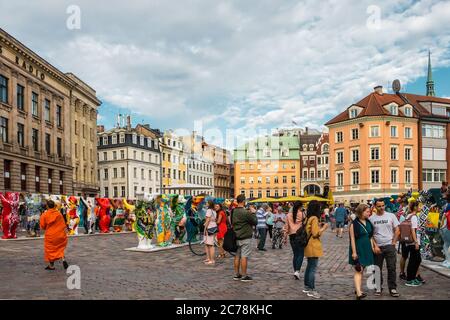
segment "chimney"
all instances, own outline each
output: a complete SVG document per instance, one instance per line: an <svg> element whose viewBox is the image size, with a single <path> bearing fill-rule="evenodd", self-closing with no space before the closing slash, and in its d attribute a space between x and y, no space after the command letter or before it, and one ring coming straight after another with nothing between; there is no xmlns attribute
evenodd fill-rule
<svg viewBox="0 0 450 320"><path fill-rule="evenodd" d="M126 118L127 122L127 130L131 130L131 116L129 115L128 114Z"/></svg>
<svg viewBox="0 0 450 320"><path fill-rule="evenodd" d="M97 125L97 132L100 133L104 132L104 125Z"/></svg>
<svg viewBox="0 0 450 320"><path fill-rule="evenodd" d="M308 127L305 127L305 135L308 135Z"/></svg>
<svg viewBox="0 0 450 320"><path fill-rule="evenodd" d="M380 95L384 94L383 93L383 87L381 85L377 85L379 86L374 87L374 92L378 93Z"/></svg>

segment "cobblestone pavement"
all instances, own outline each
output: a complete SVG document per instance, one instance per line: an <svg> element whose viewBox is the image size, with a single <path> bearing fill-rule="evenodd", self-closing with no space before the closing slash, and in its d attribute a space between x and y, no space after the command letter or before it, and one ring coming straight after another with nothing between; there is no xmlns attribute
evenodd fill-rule
<svg viewBox="0 0 450 320"><path fill-rule="evenodd" d="M194 256L187 247L164 251L149 253L132 252L123 250L138 244L135 234L121 234L70 238L66 253L69 263L81 266L81 290L68 290L66 284L68 276L60 263L56 263L57 271L44 270L43 239L23 241L0 241L0 283L4 289L0 294L0 299L220 299L311 299L301 292L303 285L303 278L299 281L294 280L292 274L292 254L289 246L273 250L267 242L267 252L254 251L249 262L249 272L254 278L254 282L246 283L233 280L232 258L227 258L214 266L207 266L202 263L203 257ZM317 290L321 293L324 299L354 299L353 274L351 267L347 264L348 256L348 241L346 237L338 239L329 231L323 236L324 248L324 257L320 259L316 281ZM427 281L426 285L416 288L407 287L399 280L398 289L401 295L400 299L450 299L450 279L426 269L422 269L421 274ZM378 298L369 293L368 299L393 299L385 291L382 297ZM302 272L307 264L304 260Z"/></svg>

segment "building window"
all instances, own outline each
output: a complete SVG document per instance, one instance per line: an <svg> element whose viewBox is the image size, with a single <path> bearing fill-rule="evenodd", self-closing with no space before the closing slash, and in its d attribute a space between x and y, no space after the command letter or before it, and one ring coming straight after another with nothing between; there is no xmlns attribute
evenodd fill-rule
<svg viewBox="0 0 450 320"><path fill-rule="evenodd" d="M343 132L336 132L336 143L344 142L343 141Z"/></svg>
<svg viewBox="0 0 450 320"><path fill-rule="evenodd" d="M405 183L407 184L411 184L412 178L411 180L412 171L408 169L409 170L405 170Z"/></svg>
<svg viewBox="0 0 450 320"><path fill-rule="evenodd" d="M398 170L396 169L391 169L391 183L393 184L397 183L397 174Z"/></svg>
<svg viewBox="0 0 450 320"><path fill-rule="evenodd" d="M117 152L115 151L113 151L113 160L117 160Z"/></svg>
<svg viewBox="0 0 450 320"><path fill-rule="evenodd" d="M371 147L370 150L371 155L370 156L370 160L380 160L380 156L379 147Z"/></svg>
<svg viewBox="0 0 450 320"><path fill-rule="evenodd" d="M249 195L250 198L253 198L254 196L253 188L252 190L251 188Z"/></svg>
<svg viewBox="0 0 450 320"><path fill-rule="evenodd" d="M279 193L278 189L275 189L274 195L275 197L279 197Z"/></svg>
<svg viewBox="0 0 450 320"><path fill-rule="evenodd" d="M371 126L370 129L370 137L379 137L379 126Z"/></svg>
<svg viewBox="0 0 450 320"><path fill-rule="evenodd" d="M58 127L62 127L62 107L58 105L57 104L56 111L56 123Z"/></svg>
<svg viewBox="0 0 450 320"><path fill-rule="evenodd" d="M291 176L291 183L296 183L296 177L295 176Z"/></svg>
<svg viewBox="0 0 450 320"><path fill-rule="evenodd" d="M132 142L133 144L137 144L137 136L138 135L134 134L132 136Z"/></svg>
<svg viewBox="0 0 450 320"><path fill-rule="evenodd" d="M306 170L303 170L303 179L307 180L308 178L308 170L304 169Z"/></svg>
<svg viewBox="0 0 450 320"><path fill-rule="evenodd" d="M278 176L275 176L274 179L274 183L276 184L280 183L279 182Z"/></svg>
<svg viewBox="0 0 450 320"><path fill-rule="evenodd" d="M391 137L397 137L397 126L391 126L390 129L390 133Z"/></svg>
<svg viewBox="0 0 450 320"><path fill-rule="evenodd" d="M18 84L17 85L17 89L16 87L17 93L17 107L18 109L23 111L24 109L24 87Z"/></svg>
<svg viewBox="0 0 450 320"><path fill-rule="evenodd" d="M358 113L358 110L356 109L351 109L350 112L350 118L354 118L357 117Z"/></svg>
<svg viewBox="0 0 450 320"><path fill-rule="evenodd" d="M405 138L409 139L412 138L412 129L409 127L405 127L404 132Z"/></svg>
<svg viewBox="0 0 450 320"><path fill-rule="evenodd" d="M118 188L119 187L115 186L113 188L113 197L116 198L118 197Z"/></svg>
<svg viewBox="0 0 450 320"><path fill-rule="evenodd" d="M117 178L117 168L113 168L113 178Z"/></svg>
<svg viewBox="0 0 450 320"><path fill-rule="evenodd" d="M108 187L104 187L104 196L107 198L109 198L109 191Z"/></svg>
<svg viewBox="0 0 450 320"><path fill-rule="evenodd" d="M40 172L41 168L40 166L36 166L35 169L35 190L36 192L40 192Z"/></svg>
<svg viewBox="0 0 450 320"><path fill-rule="evenodd" d="M121 186L121 197L126 197L125 186Z"/></svg>
<svg viewBox="0 0 450 320"><path fill-rule="evenodd" d="M119 142L122 144L125 143L125 135L124 134L120 134L119 138Z"/></svg>
<svg viewBox="0 0 450 320"><path fill-rule="evenodd" d="M339 164L342 164L344 161L344 155L343 151L340 151L336 152L336 160L337 162L335 163Z"/></svg>
<svg viewBox="0 0 450 320"><path fill-rule="evenodd" d="M107 152L103 152L103 160L106 161L107 161Z"/></svg>
<svg viewBox="0 0 450 320"><path fill-rule="evenodd" d="M32 115L36 117L38 117L38 105L39 95L37 93L33 92L32 93L32 106L31 111L32 109Z"/></svg>
<svg viewBox="0 0 450 320"><path fill-rule="evenodd" d="M65 172L61 171L59 173L59 190L60 194L64 194L64 185L63 187L64 179L64 173Z"/></svg>
<svg viewBox="0 0 450 320"><path fill-rule="evenodd" d="M379 184L380 180L380 174L379 170L371 170L371 183L374 184Z"/></svg>
<svg viewBox="0 0 450 320"><path fill-rule="evenodd" d="M390 113L393 115L398 115L398 107L394 105L391 105L390 108Z"/></svg>
<svg viewBox="0 0 450 320"><path fill-rule="evenodd" d="M398 148L399 147L393 146L390 148L390 152L391 160L398 160L397 156L397 152Z"/></svg>
<svg viewBox="0 0 450 320"><path fill-rule="evenodd" d="M117 144L117 135L115 134L113 135L112 136L112 144Z"/></svg>
<svg viewBox="0 0 450 320"><path fill-rule="evenodd" d="M140 145L143 146L144 146L144 136L140 136Z"/></svg>
<svg viewBox="0 0 450 320"><path fill-rule="evenodd" d="M8 143L8 119L3 117L0 117L0 138L4 143Z"/></svg>
<svg viewBox="0 0 450 320"><path fill-rule="evenodd" d="M47 99L45 99L44 102L44 120L48 122L50 122L50 116L51 112L50 107L50 101Z"/></svg>
<svg viewBox="0 0 450 320"><path fill-rule="evenodd" d="M283 191L283 197L287 197L287 191L285 188Z"/></svg>
<svg viewBox="0 0 450 320"><path fill-rule="evenodd" d="M353 149L352 152L352 162L359 162L359 149Z"/></svg>
<svg viewBox="0 0 450 320"><path fill-rule="evenodd" d="M141 169L141 179L144 180L145 178L145 176L144 169Z"/></svg>
<svg viewBox="0 0 450 320"><path fill-rule="evenodd" d="M24 147L24 124L18 123L17 123L18 127L17 136L17 141L20 147Z"/></svg>
<svg viewBox="0 0 450 320"><path fill-rule="evenodd" d="M124 150L120 150L121 158L121 159L125 159L125 154Z"/></svg>
<svg viewBox="0 0 450 320"><path fill-rule="evenodd" d="M291 191L291 196L296 196L296 190L293 188Z"/></svg>
<svg viewBox="0 0 450 320"><path fill-rule="evenodd" d="M108 145L108 136L103 136L103 145Z"/></svg>
<svg viewBox="0 0 450 320"><path fill-rule="evenodd" d="M25 191L27 188L26 184L26 180L27 164L23 163L21 163L20 166L21 167L20 171L21 187L21 191Z"/></svg>
<svg viewBox="0 0 450 320"><path fill-rule="evenodd" d="M52 183L53 169L48 169L48 191L50 195L52 192Z"/></svg>
<svg viewBox="0 0 450 320"><path fill-rule="evenodd" d="M270 189L266 189L266 197L270 197Z"/></svg>
<svg viewBox="0 0 450 320"><path fill-rule="evenodd" d="M106 167L104 170L104 180L108 180L109 174L108 175L108 170Z"/></svg>
<svg viewBox="0 0 450 320"><path fill-rule="evenodd" d="M283 176L282 178L282 182L283 184L287 183L287 176Z"/></svg>
<svg viewBox="0 0 450 320"><path fill-rule="evenodd" d="M422 133L423 137L430 138L437 138L441 139L445 138L445 127L441 125L433 125L425 124L423 125L422 126Z"/></svg>
<svg viewBox="0 0 450 320"><path fill-rule="evenodd" d="M4 77L5 76L0 75L0 102L7 103L8 103L8 78Z"/></svg>
<svg viewBox="0 0 450 320"><path fill-rule="evenodd" d="M406 117L412 117L412 108L410 107L405 107L404 111L405 109L405 112L404 113Z"/></svg>
<svg viewBox="0 0 450 320"><path fill-rule="evenodd" d="M351 130L352 132L352 140L355 140L359 139L359 129L355 128Z"/></svg>
<svg viewBox="0 0 450 320"><path fill-rule="evenodd" d="M359 171L353 171L352 174L352 185L359 185Z"/></svg>
<svg viewBox="0 0 450 320"><path fill-rule="evenodd" d="M344 179L343 173L337 173L337 185L338 187L342 187L344 183L343 182L343 177Z"/></svg>
<svg viewBox="0 0 450 320"><path fill-rule="evenodd" d="M422 159L424 160L441 161L445 161L446 159L446 149L442 148L422 148Z"/></svg>
<svg viewBox="0 0 450 320"><path fill-rule="evenodd" d="M5 190L11 190L11 160L4 160L4 186Z"/></svg>
<svg viewBox="0 0 450 320"><path fill-rule="evenodd" d="M33 150L36 152L40 151L39 150L39 131L36 129L32 129L32 140Z"/></svg>
<svg viewBox="0 0 450 320"><path fill-rule="evenodd" d="M446 170L440 169L423 169L422 174L423 172L423 181L426 182L439 182L446 181Z"/></svg>
<svg viewBox="0 0 450 320"><path fill-rule="evenodd" d="M62 158L62 139L58 137L57 138L57 156L60 158Z"/></svg>
<svg viewBox="0 0 450 320"><path fill-rule="evenodd" d="M125 167L121 167L121 178L125 178Z"/></svg>
<svg viewBox="0 0 450 320"><path fill-rule="evenodd" d="M411 161L412 159L412 148L408 147L406 147L405 150L405 160L407 161Z"/></svg>
<svg viewBox="0 0 450 320"><path fill-rule="evenodd" d="M262 177L257 177L257 180L258 184L262 184Z"/></svg>
<svg viewBox="0 0 450 320"><path fill-rule="evenodd" d="M51 139L50 134L47 134L46 132L45 137L45 150L47 155L50 155L51 154L51 150L50 149L51 145L50 141Z"/></svg>

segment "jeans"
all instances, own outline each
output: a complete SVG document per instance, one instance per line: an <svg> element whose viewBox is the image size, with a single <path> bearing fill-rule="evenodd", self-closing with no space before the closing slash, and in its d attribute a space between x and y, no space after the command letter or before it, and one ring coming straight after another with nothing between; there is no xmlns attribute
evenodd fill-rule
<svg viewBox="0 0 450 320"><path fill-rule="evenodd" d="M271 239L272 239L273 235L272 234L273 225L268 225L267 223L268 232Z"/></svg>
<svg viewBox="0 0 450 320"><path fill-rule="evenodd" d="M307 265L304 277L304 284L306 289L309 289L314 290L315 288L315 275L318 263L318 258L316 257L308 257L307 260Z"/></svg>
<svg viewBox="0 0 450 320"><path fill-rule="evenodd" d="M297 243L294 242L294 237L292 236L290 236L290 243L292 248L293 254L293 265L294 271L300 271L303 262L304 256L304 247L300 247Z"/></svg>
<svg viewBox="0 0 450 320"><path fill-rule="evenodd" d="M409 259L407 269L407 281L411 281L415 279L418 270L421 262L421 259L420 250L416 250L414 245L407 245L406 247L409 253Z"/></svg>
<svg viewBox="0 0 450 320"><path fill-rule="evenodd" d="M397 288L396 279L396 259L397 255L396 248L392 245L388 245L384 246L380 246L381 252L380 254L375 254L374 257L375 264L380 268L381 284L382 286L383 282L383 264L385 258L388 272L388 284L389 290L395 289Z"/></svg>
<svg viewBox="0 0 450 320"><path fill-rule="evenodd" d="M264 250L266 238L267 233L267 229L265 228L257 228L259 236L258 249L262 250L263 248Z"/></svg>

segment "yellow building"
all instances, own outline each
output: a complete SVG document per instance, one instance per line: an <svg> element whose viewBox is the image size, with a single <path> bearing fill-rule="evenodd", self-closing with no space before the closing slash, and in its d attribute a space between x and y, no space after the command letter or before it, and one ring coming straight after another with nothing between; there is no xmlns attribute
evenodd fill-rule
<svg viewBox="0 0 450 320"><path fill-rule="evenodd" d="M183 150L183 142L182 138L175 135L173 131L169 130L164 132L161 143L162 161L162 181L163 191L166 193L173 193L185 195L186 194L185 190L174 189L170 189L170 186L175 186L185 184L187 183L187 158Z"/></svg>
<svg viewBox="0 0 450 320"><path fill-rule="evenodd" d="M234 187L235 195L244 194L248 198L273 197L298 196L301 194L300 185L300 166L299 143L298 135L288 133L283 136L271 136L259 138L235 150L234 155Z"/></svg>

